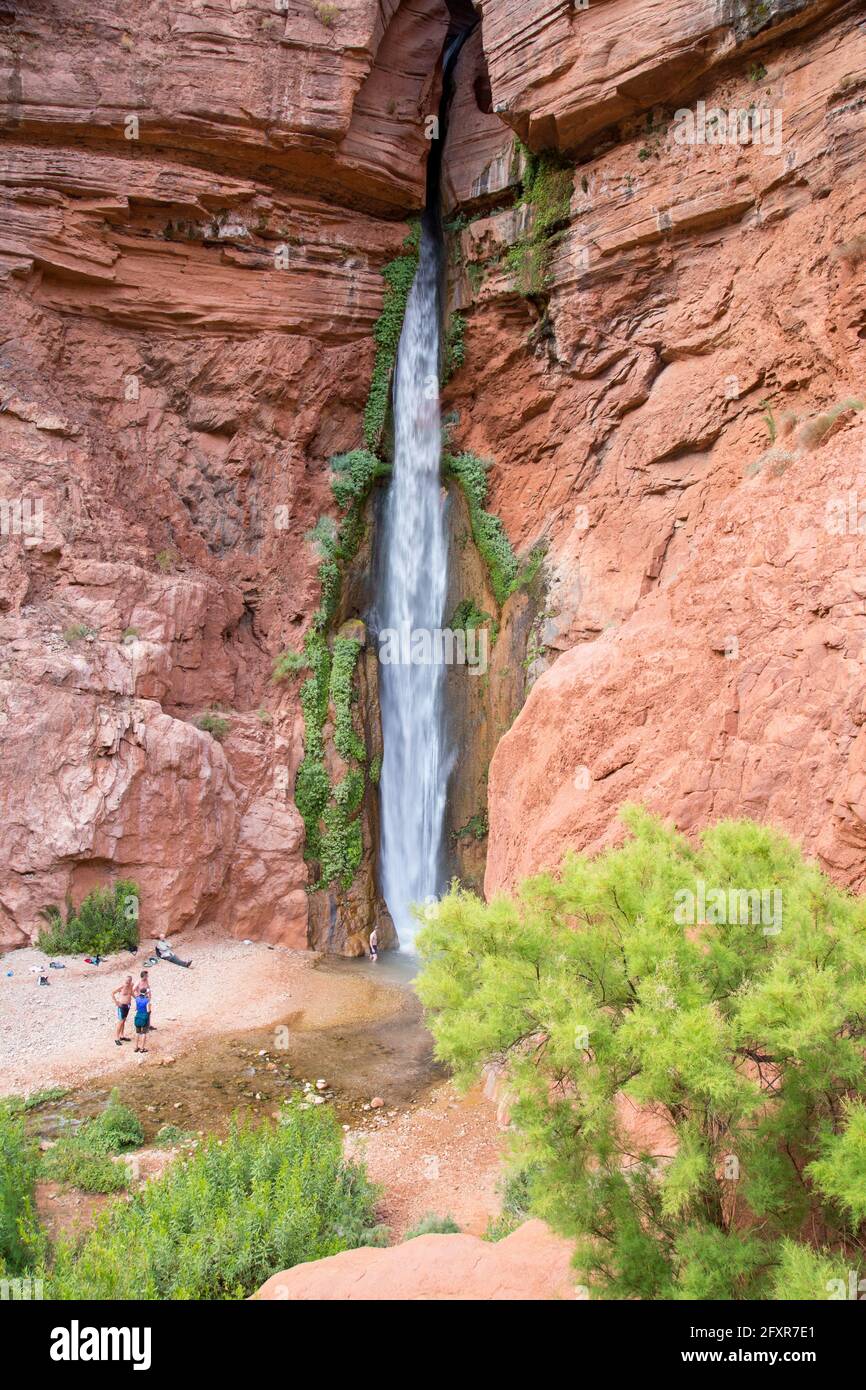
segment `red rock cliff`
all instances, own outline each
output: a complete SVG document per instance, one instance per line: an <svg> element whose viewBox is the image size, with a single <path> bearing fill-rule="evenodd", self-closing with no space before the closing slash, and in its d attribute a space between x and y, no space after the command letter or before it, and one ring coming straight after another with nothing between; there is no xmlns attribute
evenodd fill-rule
<svg viewBox="0 0 866 1390"><path fill-rule="evenodd" d="M539 679L491 762L487 893L509 887L540 866L555 866L568 847L596 848L616 834L618 806L639 799L688 830L722 816L750 815L786 827L842 881L862 885L866 844L863 533L864 529L866 206L862 182L866 98L862 12L857 5L602 3L590 7L483 0L483 29L466 48L445 177L448 206L458 213L451 302L467 315L466 364L449 389L459 445L495 460L492 499L516 547L545 538L550 591L531 673ZM567 212L545 245L546 281L524 297L515 293L513 248L532 236L533 200L516 205L529 155L516 153L505 123L535 150L559 150L568 183ZM711 133L701 144L678 139L677 109L697 110L767 110L767 139L723 143Z"/></svg>
<svg viewBox="0 0 866 1390"><path fill-rule="evenodd" d="M337 8L299 0L177 4L154 0L123 11L100 0L78 5L6 0L0 8L0 64L3 68L0 229L0 497L4 505L0 557L0 942L21 943L38 925L40 908L120 873L139 880L148 917L174 927L212 921L237 933L305 944L307 916L301 822L290 797L301 749L298 700L269 683L274 654L299 642L318 599L315 550L304 536L330 503L327 458L356 444L373 362L372 327L382 304L381 266L396 254L406 233L405 215L424 201L425 114L436 109L439 58L448 22L444 0L342 0ZM231 724L223 744L193 723L211 705Z"/></svg>

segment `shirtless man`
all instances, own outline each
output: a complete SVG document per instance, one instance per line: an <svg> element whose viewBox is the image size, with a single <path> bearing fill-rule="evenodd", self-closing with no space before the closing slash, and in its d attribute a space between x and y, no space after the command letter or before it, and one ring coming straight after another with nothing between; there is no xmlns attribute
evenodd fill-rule
<svg viewBox="0 0 866 1390"><path fill-rule="evenodd" d="M133 981L132 976L128 975L120 986L112 992L112 996L117 1012L117 1025L114 1043L119 1046L123 1041L127 1041L125 1034L125 1026L133 995Z"/></svg>

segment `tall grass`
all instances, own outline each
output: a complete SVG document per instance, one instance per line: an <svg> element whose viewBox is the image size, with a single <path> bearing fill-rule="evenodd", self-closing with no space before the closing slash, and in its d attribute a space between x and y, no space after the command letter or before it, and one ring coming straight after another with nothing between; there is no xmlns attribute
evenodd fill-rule
<svg viewBox="0 0 866 1390"><path fill-rule="evenodd" d="M44 1244L35 1214L34 1189L39 1167L39 1149L26 1133L22 1105L0 1100L0 1277L19 1277L37 1265L44 1253Z"/></svg>

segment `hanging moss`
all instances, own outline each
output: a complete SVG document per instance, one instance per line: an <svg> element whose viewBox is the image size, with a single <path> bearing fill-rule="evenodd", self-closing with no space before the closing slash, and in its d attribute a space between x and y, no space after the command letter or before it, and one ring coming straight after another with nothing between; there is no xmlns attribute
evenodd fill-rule
<svg viewBox="0 0 866 1390"><path fill-rule="evenodd" d="M352 718L353 706L355 702L354 673L361 646L357 640L339 637L335 640L332 658L330 693L335 711L335 724L334 743L337 750L345 760L353 758L360 762L366 761L366 747L355 731Z"/></svg>
<svg viewBox="0 0 866 1390"><path fill-rule="evenodd" d="M376 353L373 375L364 415L364 432L367 448L374 452L379 448L387 416L391 376L396 359L405 312L406 303L418 266L420 239L420 224L414 224L404 243L404 254L386 265L382 272L386 285L383 307L373 331Z"/></svg>
<svg viewBox="0 0 866 1390"><path fill-rule="evenodd" d="M487 567L492 591L500 607L517 588L529 586L538 573L545 554L544 546L535 546L522 569L499 518L484 508L488 490L487 474L492 463L468 452L455 455L447 451L443 455L443 469L445 476L452 476L459 482L467 501L473 537L477 548Z"/></svg>
<svg viewBox="0 0 866 1390"><path fill-rule="evenodd" d="M463 366L465 359L465 346L464 339L466 323L465 317L459 313L455 312L450 317L446 328L442 359L441 385L446 385L456 371Z"/></svg>
<svg viewBox="0 0 866 1390"><path fill-rule="evenodd" d="M517 142L517 154L524 155L523 189L521 203L531 208L530 230L508 251L508 261L518 292L532 299L544 295L550 283L550 263L553 251L568 222L575 169L548 151L535 155Z"/></svg>

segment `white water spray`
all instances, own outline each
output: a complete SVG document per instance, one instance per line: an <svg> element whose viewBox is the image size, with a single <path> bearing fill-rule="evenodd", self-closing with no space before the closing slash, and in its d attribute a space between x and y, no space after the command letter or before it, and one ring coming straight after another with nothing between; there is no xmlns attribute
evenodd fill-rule
<svg viewBox="0 0 866 1390"><path fill-rule="evenodd" d="M385 503L382 534L383 578L377 614L380 629L432 632L442 627L446 600L448 550L445 523L445 496L440 479L441 433L438 382L439 364L438 243L424 220L417 273L408 297L396 365L394 397L395 444L393 474ZM444 727L444 666L436 661L431 664L381 664L379 670L384 751L380 783L382 822L380 863L383 893L403 947L411 945L416 925L410 907L444 890L443 830L448 772Z"/></svg>

